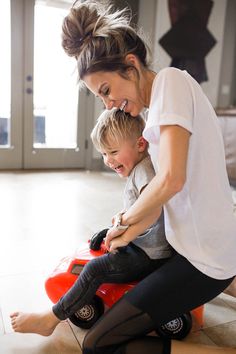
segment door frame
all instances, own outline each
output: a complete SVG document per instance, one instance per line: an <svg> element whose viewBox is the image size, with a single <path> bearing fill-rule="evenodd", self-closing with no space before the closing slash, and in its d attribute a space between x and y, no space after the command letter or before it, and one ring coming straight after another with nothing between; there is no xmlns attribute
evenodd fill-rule
<svg viewBox="0 0 236 354"><path fill-rule="evenodd" d="M22 91L23 83L23 37L22 35L23 31L23 0L16 1L11 1L11 102L10 139L10 146L1 146L0 151L1 162L0 167L2 169L18 169L22 167L23 161L22 141L23 127L23 89Z"/></svg>

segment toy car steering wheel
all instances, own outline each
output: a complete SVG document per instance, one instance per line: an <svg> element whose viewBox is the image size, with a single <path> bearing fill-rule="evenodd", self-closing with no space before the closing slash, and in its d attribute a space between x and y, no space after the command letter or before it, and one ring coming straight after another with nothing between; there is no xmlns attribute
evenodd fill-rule
<svg viewBox="0 0 236 354"><path fill-rule="evenodd" d="M97 251L98 250L101 248L101 243L102 245L103 240L106 236L107 232L109 229L110 228L106 228L96 233L91 237L89 246L91 250Z"/></svg>

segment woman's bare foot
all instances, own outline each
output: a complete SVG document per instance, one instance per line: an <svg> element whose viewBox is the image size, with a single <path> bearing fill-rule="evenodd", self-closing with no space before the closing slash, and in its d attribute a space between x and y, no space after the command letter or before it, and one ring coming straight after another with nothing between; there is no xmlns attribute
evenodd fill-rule
<svg viewBox="0 0 236 354"><path fill-rule="evenodd" d="M59 324L60 320L56 317L52 311L47 311L49 312L39 313L31 313L15 312L10 315L12 327L15 332L28 333L36 333L44 336L48 336L52 334L57 325Z"/></svg>

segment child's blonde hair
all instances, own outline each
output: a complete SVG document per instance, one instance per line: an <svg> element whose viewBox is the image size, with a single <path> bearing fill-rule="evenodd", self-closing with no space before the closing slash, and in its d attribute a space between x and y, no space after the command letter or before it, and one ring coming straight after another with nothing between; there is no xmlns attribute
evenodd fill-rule
<svg viewBox="0 0 236 354"><path fill-rule="evenodd" d="M140 115L133 117L128 113L126 113L116 108L110 110L105 110L99 117L96 124L91 133L91 138L95 147L99 151L106 150L110 148L110 141L118 143L123 140L128 140L137 139L142 136L143 131L145 126L145 121Z"/></svg>

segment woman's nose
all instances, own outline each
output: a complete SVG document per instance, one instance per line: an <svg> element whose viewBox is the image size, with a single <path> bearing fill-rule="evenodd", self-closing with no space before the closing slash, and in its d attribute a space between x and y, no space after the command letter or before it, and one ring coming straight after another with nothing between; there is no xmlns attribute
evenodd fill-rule
<svg viewBox="0 0 236 354"><path fill-rule="evenodd" d="M114 106L114 100L112 100L108 98L107 97L104 101L104 103L106 107L106 109L111 110Z"/></svg>

